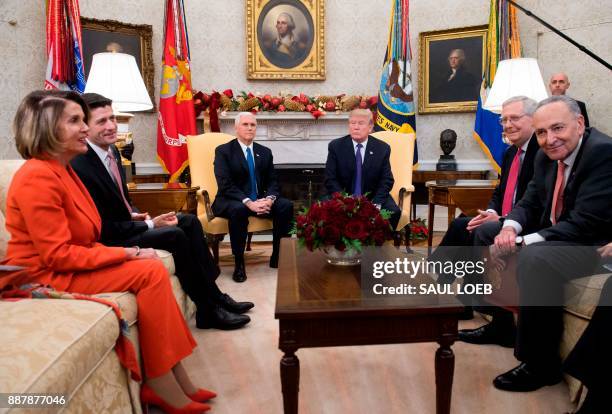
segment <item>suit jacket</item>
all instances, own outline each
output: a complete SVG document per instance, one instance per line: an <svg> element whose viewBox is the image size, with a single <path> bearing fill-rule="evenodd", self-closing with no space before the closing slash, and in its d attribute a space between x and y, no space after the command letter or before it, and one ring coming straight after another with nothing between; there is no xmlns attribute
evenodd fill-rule
<svg viewBox="0 0 612 414"><path fill-rule="evenodd" d="M393 188L394 180L389 160L391 149L387 143L368 135L367 145L363 154L362 175L362 194L367 194L368 198L376 204L382 204L389 196L389 191ZM328 155L326 163L324 184L329 195L338 192L344 192L352 194L355 180L355 152L351 136L349 135L330 141L328 148Z"/></svg>
<svg viewBox="0 0 612 414"><path fill-rule="evenodd" d="M557 167L557 162L549 159L542 150L536 155L534 176L521 200L507 217L520 223L524 227L533 228L548 241L567 241L585 244L602 244L608 241L612 232L612 138L593 128L587 128L583 136L582 143L574 163L564 190L563 210L556 225L552 225L550 219Z"/></svg>
<svg viewBox="0 0 612 414"><path fill-rule="evenodd" d="M456 70L455 75L451 80L448 80L453 72L449 70L430 93L430 102L434 103L447 102L456 102L477 100L480 83L478 78L461 66Z"/></svg>
<svg viewBox="0 0 612 414"><path fill-rule="evenodd" d="M102 227L100 241L106 244L117 244L115 242L123 240L148 230L147 224L143 221L134 221L124 202L118 189L103 163L88 143L88 152L74 158L71 163L73 168L89 192L94 201L102 220ZM132 206L125 180L123 169L120 163L120 156L115 146L110 146L115 153L115 157L122 179L123 191L128 202Z"/></svg>
<svg viewBox="0 0 612 414"><path fill-rule="evenodd" d="M55 160L29 159L15 174L7 194L6 227L11 235L4 264L27 266L27 279L20 282L35 282L52 285L56 290L66 290L75 274L79 272L95 270L107 266L124 262L127 258L124 248L108 247L98 243L101 225L100 217L88 192L75 173L69 166L65 167ZM0 287L11 283L10 274L0 278Z"/></svg>
<svg viewBox="0 0 612 414"><path fill-rule="evenodd" d="M581 101L577 100L576 101L584 118L585 122L585 127L589 127L590 125L585 103Z"/></svg>
<svg viewBox="0 0 612 414"><path fill-rule="evenodd" d="M524 156L517 182L515 205L521 199L529 183L533 176L535 156L539 149L539 145L534 134L531 138ZM512 145L505 151L502 162L500 183L496 188L488 205L487 209L494 209L501 217L503 201L511 165L518 149L516 146Z"/></svg>
<svg viewBox="0 0 612 414"><path fill-rule="evenodd" d="M233 201L241 202L250 195L250 179L247 161L237 138L218 146L215 151L214 170L218 186L218 192L212 206L213 212L217 215L222 215L229 204ZM280 193L276 178L273 161L273 156L270 149L254 142L253 147L258 198L269 196L279 197Z"/></svg>

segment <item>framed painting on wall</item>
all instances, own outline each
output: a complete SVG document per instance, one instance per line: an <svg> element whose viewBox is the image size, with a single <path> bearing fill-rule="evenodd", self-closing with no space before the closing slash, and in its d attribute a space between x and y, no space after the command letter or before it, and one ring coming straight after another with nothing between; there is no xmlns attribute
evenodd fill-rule
<svg viewBox="0 0 612 414"><path fill-rule="evenodd" d="M419 33L419 113L437 113L468 112L475 111L479 94L484 66L486 42L487 26L471 27Z"/></svg>
<svg viewBox="0 0 612 414"><path fill-rule="evenodd" d="M87 80L94 54L102 52L116 52L129 54L134 56L154 106L149 112L155 112L154 77L154 68L152 54L152 25L139 25L124 23L112 20L99 20L81 17L84 69Z"/></svg>
<svg viewBox="0 0 612 414"><path fill-rule="evenodd" d="M324 17L324 0L246 0L247 58L247 79L280 79L325 80Z"/></svg>

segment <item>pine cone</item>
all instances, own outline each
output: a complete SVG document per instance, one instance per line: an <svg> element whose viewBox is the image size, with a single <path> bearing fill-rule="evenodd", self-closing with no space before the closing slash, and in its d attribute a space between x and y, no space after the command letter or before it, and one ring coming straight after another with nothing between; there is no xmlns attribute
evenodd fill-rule
<svg viewBox="0 0 612 414"><path fill-rule="evenodd" d="M256 97L252 97L247 99L246 99L239 104L238 109L238 110L242 112L245 111L249 111L256 107L260 106L261 104L260 100Z"/></svg>
<svg viewBox="0 0 612 414"><path fill-rule="evenodd" d="M231 99L224 94L220 94L220 99L221 109L224 111L231 111L233 106L232 101Z"/></svg>
<svg viewBox="0 0 612 414"><path fill-rule="evenodd" d="M292 111L299 112L304 111L305 107L304 105L296 101L294 101L289 98L286 98L283 103L287 110Z"/></svg>
<svg viewBox="0 0 612 414"><path fill-rule="evenodd" d="M345 96L341 101L341 107L342 111L348 112L352 110L357 107L360 103L361 102L361 98L357 96Z"/></svg>
<svg viewBox="0 0 612 414"><path fill-rule="evenodd" d="M315 98L316 105L319 106L323 104L323 106L326 102L331 101L335 102L336 100L336 96L319 96Z"/></svg>

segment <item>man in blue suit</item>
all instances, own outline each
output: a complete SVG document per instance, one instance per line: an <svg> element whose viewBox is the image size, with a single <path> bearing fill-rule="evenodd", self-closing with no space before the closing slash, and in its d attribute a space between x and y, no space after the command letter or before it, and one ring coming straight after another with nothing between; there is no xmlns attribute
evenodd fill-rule
<svg viewBox="0 0 612 414"><path fill-rule="evenodd" d="M369 135L373 128L373 121L372 112L368 109L356 109L350 112L349 123L349 135L331 141L328 147L328 155L326 164L324 184L329 195L338 192L344 192L354 195L364 195L380 208L391 211L390 225L395 229L401 213L397 205L389 194L394 184L394 180L389 160L391 149L389 145Z"/></svg>

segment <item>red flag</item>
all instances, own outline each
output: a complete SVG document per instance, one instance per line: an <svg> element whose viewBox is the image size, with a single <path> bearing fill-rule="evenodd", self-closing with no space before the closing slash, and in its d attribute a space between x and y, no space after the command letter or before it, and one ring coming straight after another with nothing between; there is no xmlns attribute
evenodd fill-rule
<svg viewBox="0 0 612 414"><path fill-rule="evenodd" d="M180 175L188 164L188 156L186 142L187 135L196 135L195 110L193 100L189 60L189 50L184 11L183 0L166 0L164 47L162 59L162 79L158 117L157 152L158 158L164 170L170 174L170 181L177 181Z"/></svg>

